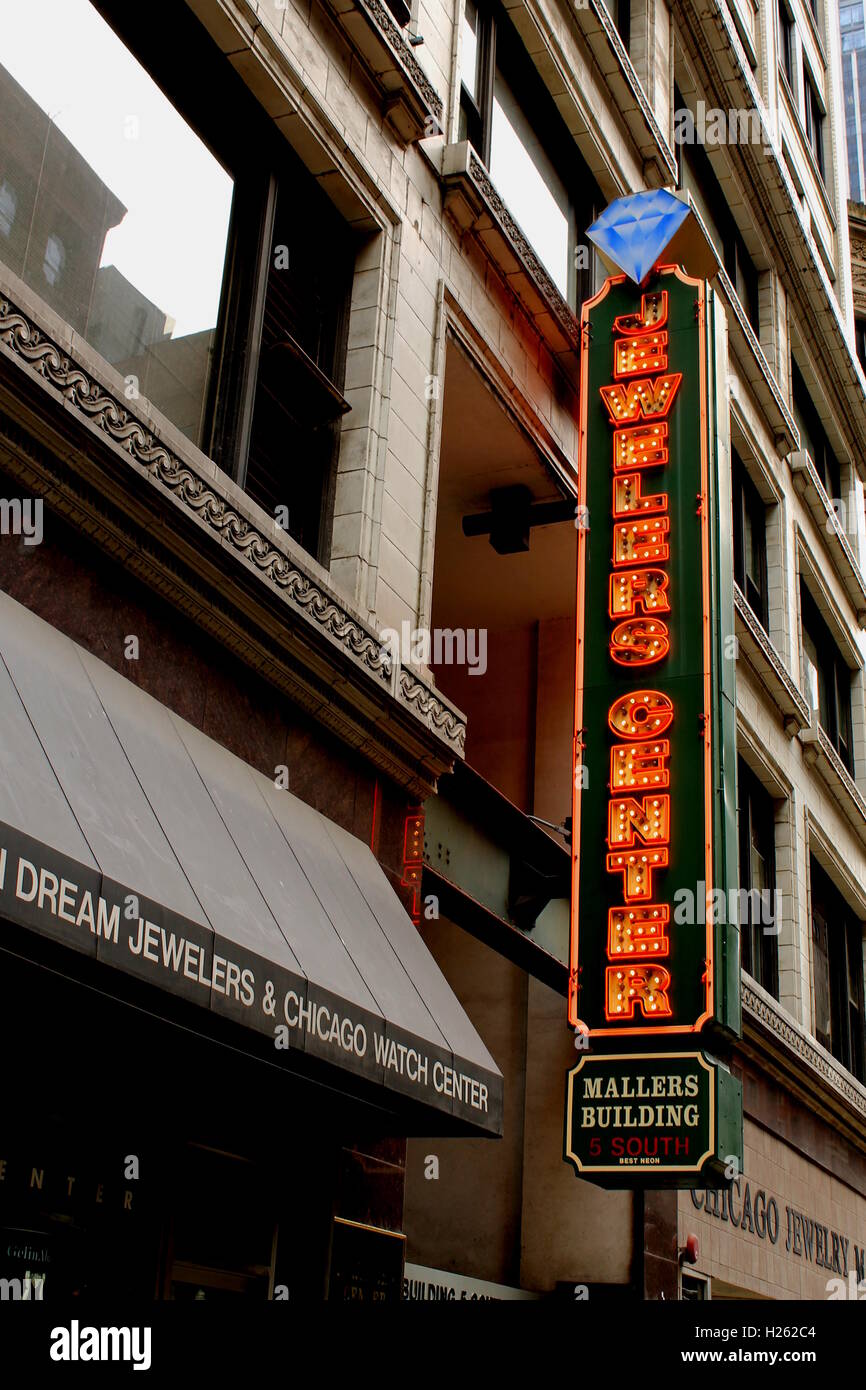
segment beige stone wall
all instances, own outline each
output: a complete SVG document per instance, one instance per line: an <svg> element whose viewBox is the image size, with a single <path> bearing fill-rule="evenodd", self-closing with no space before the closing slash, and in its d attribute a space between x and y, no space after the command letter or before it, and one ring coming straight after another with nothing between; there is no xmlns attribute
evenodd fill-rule
<svg viewBox="0 0 866 1390"><path fill-rule="evenodd" d="M803 1245L802 1227L798 1229L799 1243L789 1228L789 1210L827 1229L830 1237L827 1259L832 1266L833 1234L848 1240L847 1266L856 1272L854 1248L866 1249L866 1198L833 1177L764 1128L748 1120L745 1125L744 1172L734 1203L734 1214L742 1219L743 1201L747 1182L752 1204L758 1191L763 1191L766 1203L774 1197L780 1217L776 1244L752 1231L735 1228L732 1222L696 1209L690 1193L682 1192L679 1198L679 1244L682 1249L690 1233L698 1236L701 1254L695 1266L683 1266L686 1273L708 1274L717 1286L714 1296L732 1296L733 1290L743 1290L746 1296L791 1300L822 1300L840 1296L841 1290L830 1281L841 1279L846 1260L839 1246L838 1269L822 1268L816 1261L817 1246L813 1243L811 1260L804 1246L798 1254L794 1245ZM705 1193L698 1193L698 1200L706 1200ZM846 1292L849 1280L842 1278Z"/></svg>

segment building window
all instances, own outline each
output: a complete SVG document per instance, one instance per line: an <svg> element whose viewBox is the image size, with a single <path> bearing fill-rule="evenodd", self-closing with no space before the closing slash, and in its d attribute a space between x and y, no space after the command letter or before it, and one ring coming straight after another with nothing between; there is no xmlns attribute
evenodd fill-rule
<svg viewBox="0 0 866 1390"><path fill-rule="evenodd" d="M3 236L8 238L11 234L17 210L17 196L14 189L5 179L0 186L0 232Z"/></svg>
<svg viewBox="0 0 866 1390"><path fill-rule="evenodd" d="M460 138L469 140L487 167L496 188L564 298L576 309L591 288L591 268L576 254L585 229L593 220L603 201L594 180L510 20L494 1L465 0L462 39Z"/></svg>
<svg viewBox="0 0 866 1390"><path fill-rule="evenodd" d="M50 25L27 0L13 0L6 6L0 72L0 189L15 189L15 201L2 199L2 259L124 377L129 398L146 397L271 513L283 507L289 533L326 563L327 520L339 416L347 406L341 394L347 304L354 256L347 229L319 188L187 7L179 7L173 43L159 42L158 27L120 0L67 0L53 7ZM199 80L188 82L191 61Z"/></svg>
<svg viewBox="0 0 866 1390"><path fill-rule="evenodd" d="M803 684L813 709L817 710L819 724L835 749L849 773L853 776L854 770L851 718L851 672L842 657L810 593L801 582L800 591L802 635Z"/></svg>
<svg viewBox="0 0 866 1390"><path fill-rule="evenodd" d="M841 468L828 439L826 432L795 360L791 359L792 404L794 417L801 437L801 445L809 454L828 497L832 500L841 500Z"/></svg>
<svg viewBox="0 0 866 1390"><path fill-rule="evenodd" d="M824 148L823 128L824 124L824 110L811 77L804 67L804 103L806 132L822 181L825 177Z"/></svg>
<svg viewBox="0 0 866 1390"><path fill-rule="evenodd" d="M409 23L411 16L411 10L409 4L404 0L385 0L388 9L400 27L405 27Z"/></svg>
<svg viewBox="0 0 866 1390"><path fill-rule="evenodd" d="M43 259L43 273L45 280L50 287L56 287L63 272L66 260L66 253L62 240L51 234L47 239Z"/></svg>
<svg viewBox="0 0 866 1390"><path fill-rule="evenodd" d="M778 0L777 8L779 33L779 58L781 66L792 92L794 88L794 37L795 27L793 17L785 0Z"/></svg>
<svg viewBox="0 0 866 1390"><path fill-rule="evenodd" d="M732 449L733 538L734 544L734 578L765 630L768 622L767 603L766 554L766 507L738 454Z"/></svg>
<svg viewBox="0 0 866 1390"><path fill-rule="evenodd" d="M709 1281L705 1278L683 1273L681 1283L681 1301L710 1301Z"/></svg>
<svg viewBox="0 0 866 1390"><path fill-rule="evenodd" d="M613 20L625 48L629 51L630 41L631 0L605 0L606 6Z"/></svg>
<svg viewBox="0 0 866 1390"><path fill-rule="evenodd" d="M710 160L702 144L681 142L676 145L679 172L678 186L690 192L749 321L757 334L759 329L758 274L730 208L730 198L723 190ZM687 105L679 89L675 87L675 111L684 111Z"/></svg>
<svg viewBox="0 0 866 1390"><path fill-rule="evenodd" d="M741 958L743 968L770 994L778 998L778 931L775 888L775 836L774 811L772 799L743 760L738 758L739 885L747 896L743 901L745 910L740 913Z"/></svg>
<svg viewBox="0 0 866 1390"><path fill-rule="evenodd" d="M864 1081L863 927L819 865L812 859L810 866L815 1014L815 1033L818 1040L858 1080Z"/></svg>
<svg viewBox="0 0 866 1390"><path fill-rule="evenodd" d="M855 320L855 340L856 354L862 368L866 373L866 320L860 319Z"/></svg>

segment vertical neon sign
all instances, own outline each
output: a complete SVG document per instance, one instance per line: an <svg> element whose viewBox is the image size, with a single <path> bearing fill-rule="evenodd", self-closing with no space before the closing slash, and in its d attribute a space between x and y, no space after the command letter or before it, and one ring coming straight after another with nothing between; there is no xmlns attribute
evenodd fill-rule
<svg viewBox="0 0 866 1390"><path fill-rule="evenodd" d="M579 534L575 751L574 844L569 1020L576 1029L591 1036L697 1034L714 1015L714 926L705 909L714 885L714 734L707 352L705 284L671 267L660 269L641 290L624 277L612 277L583 310L584 345L581 382L580 497L590 527ZM679 922L682 888L691 893L695 908L691 921Z"/></svg>

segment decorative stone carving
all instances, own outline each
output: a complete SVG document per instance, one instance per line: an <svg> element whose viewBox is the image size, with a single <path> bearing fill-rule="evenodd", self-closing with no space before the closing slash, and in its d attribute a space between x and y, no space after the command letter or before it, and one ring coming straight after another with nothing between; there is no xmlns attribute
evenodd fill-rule
<svg viewBox="0 0 866 1390"><path fill-rule="evenodd" d="M809 706L784 664L783 660L738 586L734 584L735 614L741 625L741 639L746 655L762 682L770 692L785 721L786 732L793 737L799 729L808 728L810 721Z"/></svg>
<svg viewBox="0 0 866 1390"><path fill-rule="evenodd" d="M155 436L126 404L122 404L89 372L84 370L6 297L0 297L0 344L39 375L72 408L128 455L132 463L175 497L182 506L251 565L301 613L361 665L382 688L391 689L394 676L391 650L369 629L365 627L292 558L280 550L207 481ZM402 670L394 692L399 702L441 738L453 753L461 755L465 742L465 720L451 708L418 676Z"/></svg>
<svg viewBox="0 0 866 1390"><path fill-rule="evenodd" d="M403 144L442 132L443 103L387 7L379 0L325 0L379 90L386 119Z"/></svg>
<svg viewBox="0 0 866 1390"><path fill-rule="evenodd" d="M743 980L741 996L743 1011L762 1024L836 1094L844 1099L862 1120L866 1120L866 1091L834 1059L830 1058L809 1037L794 1026L763 995L759 994Z"/></svg>
<svg viewBox="0 0 866 1390"><path fill-rule="evenodd" d="M398 687L401 698L412 707L435 729L446 737L462 753L465 745L466 727L465 721L460 717L412 673L404 669L400 672Z"/></svg>

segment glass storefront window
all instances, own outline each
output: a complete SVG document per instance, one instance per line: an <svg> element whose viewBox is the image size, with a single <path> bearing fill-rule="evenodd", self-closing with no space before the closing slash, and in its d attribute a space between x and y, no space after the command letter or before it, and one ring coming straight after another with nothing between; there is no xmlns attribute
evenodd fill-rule
<svg viewBox="0 0 866 1390"><path fill-rule="evenodd" d="M200 443L209 368L220 304L234 181L87 0L4 0L0 88L0 258L126 378L128 394L146 396L196 443Z"/></svg>

